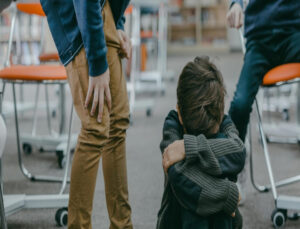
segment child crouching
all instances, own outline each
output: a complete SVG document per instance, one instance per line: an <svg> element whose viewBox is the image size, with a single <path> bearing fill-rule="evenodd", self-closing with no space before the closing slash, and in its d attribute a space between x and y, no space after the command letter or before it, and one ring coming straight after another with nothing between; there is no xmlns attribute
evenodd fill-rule
<svg viewBox="0 0 300 229"><path fill-rule="evenodd" d="M243 144L234 125L228 116L224 115L224 98L226 93L221 73L207 58L201 58L197 57L193 62L189 62L184 68L179 78L177 90L177 112L173 110L168 114L163 127L163 139L160 145L163 156L163 165L166 175L165 188L161 208L158 214L157 229L229 229L242 227L242 220L237 208L239 197L238 189L235 183L239 172L243 169L245 160L245 149Z"/></svg>

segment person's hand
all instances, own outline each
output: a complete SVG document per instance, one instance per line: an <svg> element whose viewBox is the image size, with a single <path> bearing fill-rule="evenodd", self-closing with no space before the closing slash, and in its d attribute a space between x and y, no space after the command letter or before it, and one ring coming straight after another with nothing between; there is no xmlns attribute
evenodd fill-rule
<svg viewBox="0 0 300 229"><path fill-rule="evenodd" d="M166 174L168 169L168 168L177 162L178 162L184 159L185 157L185 151L184 144L184 140L178 140L168 146L164 151L163 156L163 167Z"/></svg>
<svg viewBox="0 0 300 229"><path fill-rule="evenodd" d="M121 49L120 54L123 59L124 57L128 59L129 59L131 52L131 42L129 38L126 33L122 30L117 30L118 34L121 47Z"/></svg>
<svg viewBox="0 0 300 229"><path fill-rule="evenodd" d="M85 108L87 109L88 106L92 99L92 102L91 115L94 116L97 107L98 105L98 115L97 120L100 124L102 120L102 119L104 103L104 99L105 97L108 106L109 112L111 109L111 95L109 86L110 76L109 69L107 69L104 73L98 76L93 77L89 76L89 85L87 94L85 102Z"/></svg>
<svg viewBox="0 0 300 229"><path fill-rule="evenodd" d="M239 192L238 206L241 200L241 196ZM236 213L234 211L231 216L234 217L235 217Z"/></svg>
<svg viewBox="0 0 300 229"><path fill-rule="evenodd" d="M237 29L243 26L244 20L244 16L243 11L240 4L239 3L235 3L230 9L228 13L227 14L227 21L228 23L231 28L237 28Z"/></svg>

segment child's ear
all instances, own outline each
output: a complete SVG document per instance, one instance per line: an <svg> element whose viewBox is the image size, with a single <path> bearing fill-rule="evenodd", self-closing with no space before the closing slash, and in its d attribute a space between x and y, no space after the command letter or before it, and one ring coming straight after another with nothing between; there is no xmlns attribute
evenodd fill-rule
<svg viewBox="0 0 300 229"><path fill-rule="evenodd" d="M178 113L178 117L181 125L183 125L183 123L182 119L178 105L177 103L176 105L176 109Z"/></svg>

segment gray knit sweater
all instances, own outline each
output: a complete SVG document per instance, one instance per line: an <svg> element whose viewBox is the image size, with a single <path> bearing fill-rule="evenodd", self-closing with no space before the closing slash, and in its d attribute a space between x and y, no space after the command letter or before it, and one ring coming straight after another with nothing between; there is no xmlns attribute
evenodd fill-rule
<svg viewBox="0 0 300 229"><path fill-rule="evenodd" d="M168 220L172 211L170 204L171 195L174 195L181 206L201 216L208 216L222 211L228 214L232 214L237 208L239 192L234 182L238 173L243 169L245 160L245 148L238 136L238 132L229 117L225 118L220 128L220 135L216 138L207 139L203 134L198 136L184 135L176 111L171 111L168 115L165 121L163 131L163 139L160 146L162 152L170 144L176 140L184 138L186 159L170 167L166 179L164 192L161 207L158 216L157 229L169 229L170 227Z"/></svg>

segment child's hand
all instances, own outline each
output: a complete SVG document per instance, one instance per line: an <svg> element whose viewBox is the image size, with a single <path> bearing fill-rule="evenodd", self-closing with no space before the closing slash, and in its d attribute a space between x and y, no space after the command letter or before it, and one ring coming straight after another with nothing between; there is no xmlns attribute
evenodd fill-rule
<svg viewBox="0 0 300 229"><path fill-rule="evenodd" d="M168 168L177 162L178 162L184 159L185 157L185 151L184 144L184 140L178 140L168 146L165 150L163 154L163 167L165 172L167 173Z"/></svg>

